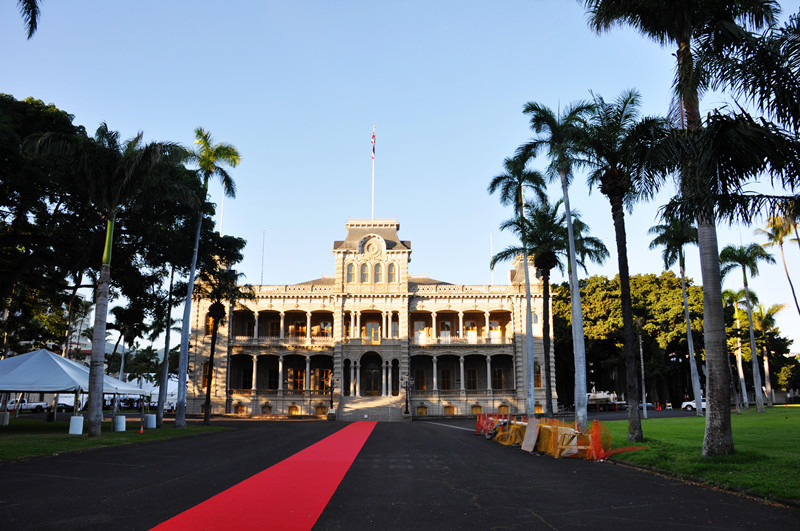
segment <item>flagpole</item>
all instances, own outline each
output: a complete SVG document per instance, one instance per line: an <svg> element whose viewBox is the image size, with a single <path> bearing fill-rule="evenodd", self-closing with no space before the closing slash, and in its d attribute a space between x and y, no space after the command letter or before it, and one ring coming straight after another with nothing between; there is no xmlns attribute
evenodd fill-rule
<svg viewBox="0 0 800 531"><path fill-rule="evenodd" d="M371 220L374 220L374 202L375 180L375 124L373 123L372 147L372 184L371 207Z"/></svg>

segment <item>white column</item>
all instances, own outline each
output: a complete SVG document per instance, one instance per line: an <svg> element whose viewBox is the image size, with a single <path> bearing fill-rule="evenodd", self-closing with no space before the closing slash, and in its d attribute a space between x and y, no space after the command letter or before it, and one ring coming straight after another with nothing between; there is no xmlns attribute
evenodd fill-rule
<svg viewBox="0 0 800 531"><path fill-rule="evenodd" d="M489 322L490 316L489 312L485 312L485 338L486 342L489 342L490 333L489 328Z"/></svg>
<svg viewBox="0 0 800 531"><path fill-rule="evenodd" d="M491 391L492 389L491 376L491 357L487 355L486 359L486 363L487 385L487 390Z"/></svg>
<svg viewBox="0 0 800 531"><path fill-rule="evenodd" d="M280 312L280 323L279 338L283 340L285 336L284 331L285 320L285 316L284 312Z"/></svg>
<svg viewBox="0 0 800 531"><path fill-rule="evenodd" d="M258 356L253 354L252 359L252 375L251 388L254 392L257 388L257 366Z"/></svg>
<svg viewBox="0 0 800 531"><path fill-rule="evenodd" d="M436 318L436 312L431 313L432 317L432 321L433 335L434 342L435 344L437 337L438 339L437 323Z"/></svg>
<svg viewBox="0 0 800 531"><path fill-rule="evenodd" d="M305 391L310 389L310 356L306 356L306 362L304 387Z"/></svg>
<svg viewBox="0 0 800 531"><path fill-rule="evenodd" d="M433 356L432 360L433 366L433 389L434 391L438 391L437 375L438 374L437 365L437 357Z"/></svg>
<svg viewBox="0 0 800 531"><path fill-rule="evenodd" d="M382 312L382 338L384 339L388 339L389 335L388 336L387 316L387 312L383 311L385 312Z"/></svg>
<svg viewBox="0 0 800 531"><path fill-rule="evenodd" d="M355 394L355 383L354 379L355 377L354 366L354 362L351 362L350 367L350 396L354 396Z"/></svg>
<svg viewBox="0 0 800 531"><path fill-rule="evenodd" d="M382 362L381 381L381 396L385 396L387 395L386 390L386 366L385 361L383 364Z"/></svg>
<svg viewBox="0 0 800 531"><path fill-rule="evenodd" d="M253 313L255 317L254 328L254 338L258 338L259 336L259 325L258 312Z"/></svg>
<svg viewBox="0 0 800 531"><path fill-rule="evenodd" d="M357 362L356 365L356 389L355 396L360 396L360 366Z"/></svg>
<svg viewBox="0 0 800 531"><path fill-rule="evenodd" d="M459 356L460 366L460 390L463 391L465 390L465 383L464 379L465 373L464 360L464 356Z"/></svg>
<svg viewBox="0 0 800 531"><path fill-rule="evenodd" d="M361 322L360 317L361 319L360 311L356 311L356 326L354 338L360 339L361 337Z"/></svg>
<svg viewBox="0 0 800 531"><path fill-rule="evenodd" d="M283 357L284 359L283 355L279 356L279 365L278 369L279 373L278 390L283 390L283 379L284 381L283 372ZM281 318L283 318L283 316L281 313Z"/></svg>
<svg viewBox="0 0 800 531"><path fill-rule="evenodd" d="M463 339L464 338L463 325L463 317L464 315L462 311L458 311L459 321L459 339Z"/></svg>
<svg viewBox="0 0 800 531"><path fill-rule="evenodd" d="M308 340L310 340L311 334L311 312L306 312L307 316L306 338Z"/></svg>

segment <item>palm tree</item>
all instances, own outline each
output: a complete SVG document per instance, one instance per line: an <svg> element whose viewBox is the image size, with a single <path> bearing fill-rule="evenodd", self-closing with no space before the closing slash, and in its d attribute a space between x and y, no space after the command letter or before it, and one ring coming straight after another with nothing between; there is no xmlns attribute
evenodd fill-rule
<svg viewBox="0 0 800 531"><path fill-rule="evenodd" d="M769 407L773 407L772 391L769 364L768 348L767 341L767 334L774 331L776 327L775 315L786 307L782 304L776 304L766 308L760 303L756 308L753 316L754 320L753 325L755 329L759 331L762 341L764 374L767 398ZM752 354L755 358L755 353Z"/></svg>
<svg viewBox="0 0 800 531"><path fill-rule="evenodd" d="M758 263L763 262L771 264L775 262L773 257L757 244L751 244L746 247L729 245L721 251L719 259L722 278L736 268L740 268L743 276L743 284L745 292L745 298L749 324L750 343L752 358L756 405L758 413L764 410L760 372L758 367L756 346L753 325L752 306L750 298L747 274L749 270L751 276L758 276Z"/></svg>
<svg viewBox="0 0 800 531"><path fill-rule="evenodd" d="M25 23L27 31L27 39L30 39L37 30L38 20L40 13L39 0L18 0L18 7Z"/></svg>
<svg viewBox="0 0 800 531"><path fill-rule="evenodd" d="M581 303L577 275L577 265L575 255L575 239L568 190L572 175L572 169L578 155L577 142L582 130L586 125L585 120L592 108L591 104L584 102L576 102L557 115L552 110L541 104L529 101L524 107L523 112L530 116L530 127L537 136L529 142L518 149L518 155L528 160L545 149L550 162L547 172L551 179L560 178L563 196L568 235L569 251L569 264L568 269L570 280L573 344L575 364L575 418L579 429L585 430L588 426L585 349Z"/></svg>
<svg viewBox="0 0 800 531"><path fill-rule="evenodd" d="M516 219L520 220L519 226L521 230L520 234L523 247L523 257L529 255L525 249L524 194L525 188L533 189L540 198L544 196L545 181L539 172L526 169L526 161L518 157L516 158L505 158L504 163L505 172L494 177L488 187L488 191L491 195L496 191L500 191L500 200L503 205L510 204L514 205ZM527 309L526 314L526 362L528 369L528 383L526 391L526 409L532 415L535 411L534 351L533 342L532 319L532 305L528 264L524 268L524 273Z"/></svg>
<svg viewBox="0 0 800 531"><path fill-rule="evenodd" d="M209 132L201 128L195 128L195 150L190 157L192 161L196 162L203 179L203 195L202 202L205 206L209 181L212 176L218 176L222 182L224 194L230 197L235 197L235 183L225 169L223 165L237 166L241 159L237 149L232 145L224 143L215 143ZM186 428L185 410L186 406L186 383L188 367L188 352L191 321L192 292L194 288L195 276L203 215L203 207L198 212L194 250L189 275L186 298L184 304L178 374L178 391L175 428Z"/></svg>
<svg viewBox="0 0 800 531"><path fill-rule="evenodd" d="M558 213L563 203L562 199L551 205L545 195L536 202L528 202L526 206L528 213L528 218L515 218L505 221L501 226L501 230L511 230L520 235L522 246L511 246L496 254L492 259L491 266L494 267L498 262L516 258L518 256L532 256L537 272L537 276L541 276L543 287L543 340L545 379L545 415L553 416L551 356L550 307L550 271L557 266L563 272L563 258L568 258L569 250L568 234L566 228L566 213ZM576 252L580 258L579 265L584 266L585 259L600 263L608 256L608 251L599 239L588 236L588 228L580 219L578 214L574 213L574 228L576 232Z"/></svg>
<svg viewBox="0 0 800 531"><path fill-rule="evenodd" d="M646 0L583 0L589 12L589 25L596 31L606 31L616 25L628 25L664 46L674 46L677 61L675 85L681 106L682 121L690 132L701 128L699 80L695 66L694 44L700 40L709 54L734 38L742 37L742 24L756 29L773 23L780 8L775 0L740 0L728 2L718 2L714 0L699 0L675 2L661 2ZM713 207L696 210L704 299L704 333L708 374L707 389L707 416L702 453L705 456L733 453L734 449L730 417L730 386L721 291L721 279L717 239ZM690 162L681 168L682 190L691 190L696 170Z"/></svg>
<svg viewBox="0 0 800 531"><path fill-rule="evenodd" d="M101 435L102 412L103 368L105 361L105 343L110 283L111 261L115 223L118 212L134 197L145 190L152 191L167 173L161 170L178 163L184 155L183 150L173 143L155 143L143 144L141 132L130 140L121 143L119 133L109 130L106 123L102 123L93 138L81 139L50 133L35 137L26 142L26 151L33 156L44 154L58 154L71 161L85 179L88 192L94 205L103 213L106 223L105 243L95 295L95 311L93 331L88 404L88 435L95 438Z"/></svg>
<svg viewBox="0 0 800 531"><path fill-rule="evenodd" d="M762 248L766 249L777 245L780 251L783 265L792 294L795 305L798 312L800 315L800 308L795 291L788 269L785 257L784 248L784 242L791 234L793 226L786 216L771 216L768 220L766 229L756 228L755 235L764 235L768 239L767 243L762 244Z"/></svg>
<svg viewBox="0 0 800 531"><path fill-rule="evenodd" d="M697 231L694 226L676 219L671 219L665 224L657 225L650 228L648 233L657 235L651 242L649 248L654 249L660 246L664 247L662 254L665 269L671 268L677 260L679 265L685 317L687 329L687 344L689 352L689 358L693 392L696 408L697 416L703 416L702 394L695 356L685 278L685 258L683 249L685 245L697 243Z"/></svg>
<svg viewBox="0 0 800 531"><path fill-rule="evenodd" d="M722 293L723 301L726 306L733 306L734 316L736 323L737 332L736 337L737 344L736 355L737 370L740 386L742 399L744 408L749 410L749 399L747 394L742 360L741 323L739 304L745 303L745 289L740 290L724 290ZM757 303L758 299L755 293L750 290L749 297L751 304Z"/></svg>
<svg viewBox="0 0 800 531"><path fill-rule="evenodd" d="M212 241L215 251L201 269L199 276L200 281L195 290L196 297L202 299L210 300L209 315L212 321L210 352L207 368L205 405L204 424L210 425L211 403L211 394L213 378L214 358L219 326L226 316L225 303L230 303L232 307L238 300L255 298L251 285L238 285L237 280L244 275L237 272L230 267L243 258L241 252L246 242L239 238L215 234Z"/></svg>
<svg viewBox="0 0 800 531"><path fill-rule="evenodd" d="M638 181L649 173L646 162L647 155L651 146L665 135L664 120L655 118L641 118L639 110L641 97L637 91L629 90L620 95L614 103L607 103L601 96L595 96L591 119L580 142L580 149L586 157L585 163L592 169L588 179L589 187L598 186L601 192L609 199L615 232L620 280L620 293L623 327L623 342L626 370L626 394L628 405L628 441L643 441L640 412L638 407L640 394L636 371L636 336L634 328L624 213L624 206L631 207L634 201L640 197Z"/></svg>

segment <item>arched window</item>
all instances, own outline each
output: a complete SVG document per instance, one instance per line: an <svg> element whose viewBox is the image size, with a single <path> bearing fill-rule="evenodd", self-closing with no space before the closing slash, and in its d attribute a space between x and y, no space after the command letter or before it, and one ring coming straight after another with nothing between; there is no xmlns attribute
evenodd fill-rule
<svg viewBox="0 0 800 531"><path fill-rule="evenodd" d="M395 265L394 264L390 264L388 265L387 274L387 282L392 283L396 281Z"/></svg>
<svg viewBox="0 0 800 531"><path fill-rule="evenodd" d="M205 319L205 325L204 329L205 335L209 335L212 333L213 327L213 318L210 313L207 313Z"/></svg>
<svg viewBox="0 0 800 531"><path fill-rule="evenodd" d="M368 267L366 264L362 264L360 268L360 282L363 283L367 283L368 281Z"/></svg>
<svg viewBox="0 0 800 531"><path fill-rule="evenodd" d="M352 263L347 265L346 270L346 282L351 283L354 281L354 267Z"/></svg>
<svg viewBox="0 0 800 531"><path fill-rule="evenodd" d="M381 264L376 264L374 267L374 283L380 283L382 280L382 273Z"/></svg>

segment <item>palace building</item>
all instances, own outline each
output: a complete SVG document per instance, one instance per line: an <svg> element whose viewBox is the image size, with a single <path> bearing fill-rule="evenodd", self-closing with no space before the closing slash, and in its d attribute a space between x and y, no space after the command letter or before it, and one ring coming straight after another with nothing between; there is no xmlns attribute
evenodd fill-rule
<svg viewBox="0 0 800 531"><path fill-rule="evenodd" d="M219 331L214 366L211 401L213 414L230 413L245 415L326 415L332 402L338 419L391 420L419 416L469 415L489 411L525 414L526 405L525 312L524 261L520 255L514 262L508 285L460 285L410 275L411 242L398 239L399 222L392 220L350 220L346 225L347 237L333 244L335 275L298 284L254 286L256 299L238 302ZM211 333L207 300L196 300L187 399L188 413L201 413L204 407ZM542 285L531 262L529 269L533 305L534 373L537 413L544 402L542 326Z"/></svg>

